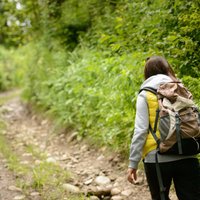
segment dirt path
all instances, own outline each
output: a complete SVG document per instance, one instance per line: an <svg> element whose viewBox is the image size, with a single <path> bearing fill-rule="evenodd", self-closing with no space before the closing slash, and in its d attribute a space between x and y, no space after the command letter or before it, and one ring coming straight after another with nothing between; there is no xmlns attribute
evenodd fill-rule
<svg viewBox="0 0 200 200"><path fill-rule="evenodd" d="M6 160L4 159L2 155L0 155L0 200L9 200L20 199L18 198L22 197L21 190L20 188L15 187L15 178L14 176L7 168Z"/></svg>
<svg viewBox="0 0 200 200"><path fill-rule="evenodd" d="M137 185L131 185L126 180L126 175L127 163L122 162L119 155L108 152L108 149L104 148L98 150L90 146L85 141L80 141L77 137L77 133L73 132L56 130L54 125L50 121L32 113L24 103L22 103L20 99L16 97L1 106L1 116L7 125L7 130L5 134L9 141L14 151L20 155L21 163L28 165L39 162L40 160L33 158L31 154L24 151L24 147L31 146L37 149L47 155L46 161L50 163L57 163L63 169L71 172L72 178L67 184L64 184L66 190L73 187L76 192L78 191L86 195L90 194L92 196L88 199L95 200L101 199L124 200L150 200L150 198L147 185L143 171L139 171L139 180ZM0 167L0 200L23 199L37 200L41 199L38 191L29 190L25 198L15 185L15 178L5 166L6 166L3 160L1 158ZM172 200L176 200L173 193L172 195ZM59 197L58 200L69 198ZM11 187L9 186L14 186L17 188Z"/></svg>

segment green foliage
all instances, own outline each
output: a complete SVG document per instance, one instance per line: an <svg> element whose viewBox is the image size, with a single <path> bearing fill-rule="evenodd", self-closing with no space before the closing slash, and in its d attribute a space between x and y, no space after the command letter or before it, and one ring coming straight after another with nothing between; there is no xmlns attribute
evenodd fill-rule
<svg viewBox="0 0 200 200"><path fill-rule="evenodd" d="M179 61L176 66L177 70L178 70L180 75L188 75L194 77L200 77L199 71L200 67L199 63L200 63L199 55L200 27L200 6L199 1L189 1L183 0L185 1L174 1L173 6L172 5L173 10L168 20L166 20L171 29L174 24L175 28L171 30L166 38L167 44L170 48L168 51L170 56L171 54L175 59Z"/></svg>
<svg viewBox="0 0 200 200"><path fill-rule="evenodd" d="M79 37L82 33L86 32L90 25L90 19L89 4L87 0L87 2L75 0L68 0L70 1L65 1L62 5L61 13L60 26L60 33L59 38L60 36L62 41L61 43L67 46L68 49L74 49L77 45L79 41Z"/></svg>
<svg viewBox="0 0 200 200"><path fill-rule="evenodd" d="M0 19L0 44L2 44L7 47L11 47L15 46L15 47L25 43L29 37L28 34L28 29L30 26L30 22L26 15L27 14L24 10L24 8L20 1L1 0L0 5L1 18Z"/></svg>
<svg viewBox="0 0 200 200"><path fill-rule="evenodd" d="M67 55L63 52L50 52L44 50L42 54L35 53L36 57L32 57L33 61L37 61L37 69L32 67L29 76L29 84L26 93L32 101L36 101L51 113L57 117L61 123L79 130L81 135L91 137L115 148L128 148L131 133L133 126L133 118L134 114L133 107L134 106L137 92L142 79L142 69L143 61L146 55L137 54L132 54L120 56L107 57L101 53L84 49L71 53ZM67 67L65 62L66 56L70 56Z"/></svg>
<svg viewBox="0 0 200 200"><path fill-rule="evenodd" d="M155 54L165 56L175 69L176 73L191 89L197 102L200 97L195 87L199 88L199 81L200 27L200 5L198 0L175 0L171 1L157 0L134 1L126 0L90 0L86 1L74 0L45 0L41 1L27 0L21 0L22 9L11 11L16 2L4 0L1 6L3 13L0 23L5 24L7 17L13 15L17 19L30 22L31 26L19 27L9 27L3 26L1 30L9 30L10 34L5 35L8 41L12 41L11 35L15 32L26 30L23 36L25 41L33 41L15 51L11 50L0 55L3 59L0 65L0 88L7 88L15 84L20 85L26 83L26 97L52 114L63 124L78 129L81 135L91 137L96 140L121 150L128 149L129 142L134 120L134 107L138 89L143 77L143 61L147 57ZM20 39L15 39L18 45L22 43ZM3 40L5 44L12 45L12 42L8 43ZM11 75L10 70L17 72Z"/></svg>
<svg viewBox="0 0 200 200"><path fill-rule="evenodd" d="M38 190L39 189L44 189L45 186L50 188L52 186L59 186L60 183L64 183L69 177L69 174L65 171L63 170L61 174L61 167L53 163L41 162L40 164L36 165L33 169L33 183L32 187Z"/></svg>
<svg viewBox="0 0 200 200"><path fill-rule="evenodd" d="M0 91L6 90L12 88L22 85L23 85L24 81L24 76L26 72L28 59L29 59L27 54L26 61L24 55L26 51L26 48L20 49L17 51L16 51L13 49L8 50L1 47L0 48L0 61L1 59L0 66Z"/></svg>
<svg viewBox="0 0 200 200"><path fill-rule="evenodd" d="M60 0L54 1L50 0L38 1L31 0L13 1L3 0L0 7L3 14L0 22L2 26L0 37L3 43L9 45L23 43L22 40L26 41L35 38L36 40L43 38L46 47L52 49L55 42L62 44L65 49L72 50L84 41L87 46L104 50L110 49L110 53L120 53L120 55L137 51L160 53L168 58L173 58L176 69L180 76L187 75L195 77L199 77L199 64L200 16L200 5L198 0L175 0L171 1L157 0L153 1L149 0L141 1L137 0L133 1L125 0L90 0L86 1L72 0Z"/></svg>
<svg viewBox="0 0 200 200"><path fill-rule="evenodd" d="M188 88L191 92L193 96L194 100L196 100L196 102L199 106L200 108L200 100L199 102L200 96L200 92L199 94L200 88L200 79L198 78L193 78L189 76L184 76L182 79L183 82Z"/></svg>
<svg viewBox="0 0 200 200"><path fill-rule="evenodd" d="M98 47L102 49L109 48L114 53L119 53L121 54L134 51L151 52L155 54L160 53L173 60L177 72L179 76L188 75L195 77L199 77L199 53L200 17L200 6L198 1L181 1L177 0L173 1L167 1L161 0L151 1L147 0L142 2L138 1L131 2L127 0L117 4L117 5L113 13L107 9L105 14L96 16L94 20L91 33L89 35L90 40L98 40Z"/></svg>

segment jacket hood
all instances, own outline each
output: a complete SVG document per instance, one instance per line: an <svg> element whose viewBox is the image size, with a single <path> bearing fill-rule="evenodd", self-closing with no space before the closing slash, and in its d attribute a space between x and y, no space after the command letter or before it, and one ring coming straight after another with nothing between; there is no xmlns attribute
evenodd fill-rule
<svg viewBox="0 0 200 200"><path fill-rule="evenodd" d="M160 86L159 85L164 83L173 81L169 76L161 74L156 75L152 76L145 80L141 86L140 90L141 89L143 89L145 87L151 87L155 89L156 89Z"/></svg>

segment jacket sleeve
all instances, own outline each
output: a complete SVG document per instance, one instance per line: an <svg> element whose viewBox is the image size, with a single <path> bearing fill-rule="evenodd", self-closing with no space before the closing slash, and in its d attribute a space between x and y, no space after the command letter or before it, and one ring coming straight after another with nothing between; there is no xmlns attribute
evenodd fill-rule
<svg viewBox="0 0 200 200"><path fill-rule="evenodd" d="M148 107L146 99L146 93L147 92L143 91L138 95L136 106L136 112L134 129L134 133L133 135L130 149L129 166L131 168L137 169L138 167L138 165L142 157L143 146L144 146L147 137L149 126L149 118Z"/></svg>

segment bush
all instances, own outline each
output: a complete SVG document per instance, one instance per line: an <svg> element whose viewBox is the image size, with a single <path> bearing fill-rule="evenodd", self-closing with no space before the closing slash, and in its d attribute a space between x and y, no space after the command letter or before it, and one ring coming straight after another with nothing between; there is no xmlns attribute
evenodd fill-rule
<svg viewBox="0 0 200 200"><path fill-rule="evenodd" d="M192 94L194 99L199 106L200 106L200 92L199 94L200 88L200 79L198 78L193 78L189 76L184 76L182 79L183 82L188 88L191 92Z"/></svg>
<svg viewBox="0 0 200 200"><path fill-rule="evenodd" d="M147 56L158 55L165 56L174 67L177 74L192 91L197 102L200 96L195 88L199 88L199 41L200 19L199 14L200 6L197 0L170 1L156 0L135 1L123 0L89 0L85 2L74 0L45 1L40 2L29 0L22 1L21 17L26 16L25 20L30 19L32 27L27 28L26 34L30 33L28 39L34 39L29 44L15 50L0 49L1 56L0 71L0 89L11 87L24 84L26 88L25 95L29 99L56 117L58 121L66 126L71 126L79 131L80 135L91 137L99 142L106 144L114 148L127 151L130 141L130 137L133 127L136 96L143 78L143 61ZM4 12L1 22L6 20L7 12ZM18 13L17 9L12 14Z"/></svg>
<svg viewBox="0 0 200 200"><path fill-rule="evenodd" d="M26 55L27 59L25 62L24 57L25 59L24 55L26 51L24 47L24 49L20 49L16 51L16 49L11 49L9 50L1 47L0 50L0 61L1 59L0 66L0 90L3 91L8 89L17 87L18 86L23 85L24 81L24 76L26 72L27 67L28 55Z"/></svg>
<svg viewBox="0 0 200 200"><path fill-rule="evenodd" d="M142 71L143 61L146 55L138 53L120 56L107 57L105 53L96 52L86 49L80 49L68 55L63 52L49 52L44 50L42 54L36 54L32 61L36 61L29 70L29 81L26 93L32 101L36 102L58 118L60 122L66 126L71 126L78 130L81 136L89 136L96 140L101 141L102 144L106 144L115 148L127 149L130 141L130 136L132 133L134 118L134 107L136 98L142 79ZM67 64L63 61L68 57ZM37 65L37 70L33 66Z"/></svg>

